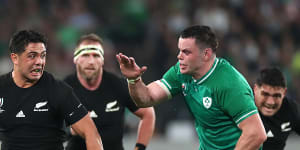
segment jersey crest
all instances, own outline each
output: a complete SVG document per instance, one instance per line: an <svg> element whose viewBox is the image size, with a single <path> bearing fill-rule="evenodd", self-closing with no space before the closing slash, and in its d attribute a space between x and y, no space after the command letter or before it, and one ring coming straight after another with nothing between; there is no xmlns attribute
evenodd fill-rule
<svg viewBox="0 0 300 150"><path fill-rule="evenodd" d="M41 112L46 111L48 111L48 108L47 107L48 101L42 101L44 102L40 102L36 103L36 104L33 111Z"/></svg>
<svg viewBox="0 0 300 150"><path fill-rule="evenodd" d="M106 108L106 110L104 111L109 112L119 111L119 108L117 100L115 100L115 101L107 103Z"/></svg>
<svg viewBox="0 0 300 150"><path fill-rule="evenodd" d="M203 100L203 106L208 109L211 107L212 103L212 99L209 97L204 97Z"/></svg>
<svg viewBox="0 0 300 150"><path fill-rule="evenodd" d="M281 124L281 128L282 132L286 132L291 131L290 122L286 122Z"/></svg>

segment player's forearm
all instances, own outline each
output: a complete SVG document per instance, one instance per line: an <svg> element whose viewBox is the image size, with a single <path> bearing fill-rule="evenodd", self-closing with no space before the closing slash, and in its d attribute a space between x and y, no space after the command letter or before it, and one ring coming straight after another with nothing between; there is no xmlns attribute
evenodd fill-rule
<svg viewBox="0 0 300 150"><path fill-rule="evenodd" d="M134 84L132 84L128 83L129 91L131 97L135 103L138 107L149 107L154 105L155 104L151 97L150 93L148 88L141 79Z"/></svg>
<svg viewBox="0 0 300 150"><path fill-rule="evenodd" d="M101 138L95 125L91 118L90 119L89 114L86 114L83 118L76 122L77 123L72 124L72 129L79 135L85 139L86 145L87 150L103 150L103 146L102 143Z"/></svg>
<svg viewBox="0 0 300 150"><path fill-rule="evenodd" d="M101 139L98 133L95 133L91 135L86 135L85 138L86 146L87 150L103 150L103 147Z"/></svg>
<svg viewBox="0 0 300 150"><path fill-rule="evenodd" d="M146 146L147 146L149 142L152 137L154 131L155 125L155 116L154 111L147 111L152 113L147 113L140 121L138 131L137 143L140 143ZM151 109L153 109L152 107Z"/></svg>
<svg viewBox="0 0 300 150"><path fill-rule="evenodd" d="M242 134L239 139L236 145L235 150L258 150L265 140L266 139L264 135L263 134L250 134L252 133L248 134L242 133ZM255 131L253 132L255 133Z"/></svg>
<svg viewBox="0 0 300 150"><path fill-rule="evenodd" d="M85 139L86 146L87 150L103 150L103 147L101 138L96 128L97 127L93 127L89 128L89 129L85 131L80 133L79 135Z"/></svg>

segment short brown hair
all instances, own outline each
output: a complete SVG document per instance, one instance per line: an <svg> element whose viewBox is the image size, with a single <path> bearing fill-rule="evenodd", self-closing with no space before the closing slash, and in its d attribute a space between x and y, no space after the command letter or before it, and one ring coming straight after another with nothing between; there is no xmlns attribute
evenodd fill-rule
<svg viewBox="0 0 300 150"><path fill-rule="evenodd" d="M93 33L89 33L91 34L88 34L81 36L79 40L77 41L76 46L77 48L83 41L87 41L98 42L102 45L103 45L103 41L102 38L101 38L97 35Z"/></svg>

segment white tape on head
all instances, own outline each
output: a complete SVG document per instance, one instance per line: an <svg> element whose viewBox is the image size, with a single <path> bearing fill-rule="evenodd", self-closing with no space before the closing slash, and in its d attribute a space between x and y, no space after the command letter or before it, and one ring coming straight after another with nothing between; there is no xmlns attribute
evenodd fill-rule
<svg viewBox="0 0 300 150"><path fill-rule="evenodd" d="M83 45L81 46L75 50L74 55L74 60L75 62L78 58L80 56L84 54L92 53L96 53L99 54L103 61L104 61L104 51L102 47L103 46L97 45Z"/></svg>

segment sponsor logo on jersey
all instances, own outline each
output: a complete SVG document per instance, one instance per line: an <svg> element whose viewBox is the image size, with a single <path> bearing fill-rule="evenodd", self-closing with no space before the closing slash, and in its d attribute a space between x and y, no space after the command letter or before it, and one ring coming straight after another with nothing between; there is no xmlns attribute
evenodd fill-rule
<svg viewBox="0 0 300 150"><path fill-rule="evenodd" d="M203 100L203 106L208 109L211 107L212 103L212 99L209 97L204 97Z"/></svg>
<svg viewBox="0 0 300 150"><path fill-rule="evenodd" d="M43 101L45 102L40 102L35 105L34 110L35 111L39 112L44 111L48 111L47 105L48 101Z"/></svg>
<svg viewBox="0 0 300 150"><path fill-rule="evenodd" d="M267 133L267 137L270 137L268 138L273 137L274 137L274 136L271 130L270 129Z"/></svg>
<svg viewBox="0 0 300 150"><path fill-rule="evenodd" d="M21 110L17 113L16 117L18 118L22 118L26 117L22 110Z"/></svg>
<svg viewBox="0 0 300 150"><path fill-rule="evenodd" d="M109 112L119 111L119 107L117 104L117 100L115 100L115 101L107 103L106 108L107 109L104 111ZM118 107L116 107L117 105Z"/></svg>
<svg viewBox="0 0 300 150"><path fill-rule="evenodd" d="M4 110L5 112L5 110L1 108L2 107L4 102L4 98L2 98L4 97L0 98L0 112L1 114Z"/></svg>
<svg viewBox="0 0 300 150"><path fill-rule="evenodd" d="M282 123L281 126L281 130L282 132L286 132L291 131L290 122L284 122L286 123Z"/></svg>
<svg viewBox="0 0 300 150"><path fill-rule="evenodd" d="M95 112L94 110L93 110L89 113L91 118L98 118L98 116Z"/></svg>

